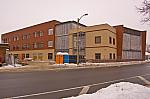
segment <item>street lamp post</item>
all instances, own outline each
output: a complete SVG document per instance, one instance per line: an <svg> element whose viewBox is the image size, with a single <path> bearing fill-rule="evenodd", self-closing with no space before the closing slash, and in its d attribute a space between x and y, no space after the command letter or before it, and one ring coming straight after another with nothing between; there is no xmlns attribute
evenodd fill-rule
<svg viewBox="0 0 150 99"><path fill-rule="evenodd" d="M79 64L79 34L80 34L78 30L79 28L79 21L80 21L82 17L89 15L87 13L81 16L81 17L77 19L77 64Z"/></svg>

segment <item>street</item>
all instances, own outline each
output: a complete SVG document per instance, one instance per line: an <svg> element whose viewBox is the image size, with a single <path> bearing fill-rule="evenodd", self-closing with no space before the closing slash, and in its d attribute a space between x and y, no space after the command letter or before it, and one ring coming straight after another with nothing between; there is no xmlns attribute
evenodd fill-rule
<svg viewBox="0 0 150 99"><path fill-rule="evenodd" d="M146 82L150 81L150 64L146 63L148 64L143 64L118 67L102 68L81 69L77 69L73 70L74 69L66 70L56 70L58 71L53 70L47 71L27 72L10 73L4 72L5 73L0 73L0 98L10 98L17 99L21 98L36 99L60 99L64 97L68 97L75 96L79 95L79 94L84 87L85 86L89 86L87 93L91 93L96 91L101 88L108 86L113 83L125 81L129 81L131 82L140 84L144 85L148 84Z"/></svg>

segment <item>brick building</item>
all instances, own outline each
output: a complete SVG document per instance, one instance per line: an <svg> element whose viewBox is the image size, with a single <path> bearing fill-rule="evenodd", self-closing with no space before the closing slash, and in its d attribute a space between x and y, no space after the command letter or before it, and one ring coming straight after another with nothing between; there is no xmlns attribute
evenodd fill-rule
<svg viewBox="0 0 150 99"><path fill-rule="evenodd" d="M10 48L8 46L8 44L0 44L0 65L3 65L1 64L5 62L6 49Z"/></svg>
<svg viewBox="0 0 150 99"><path fill-rule="evenodd" d="M82 24L78 24L77 22L73 21L61 22L54 20L51 21L39 24L25 28L14 31L8 33L2 34L2 42L4 43L8 43L9 45L10 51L9 49L9 54L13 54L16 58L17 56L21 61L25 58L33 58L33 60L42 61L55 60L55 54L58 52L69 52L69 54L77 55L77 50L76 46L77 42L77 32L79 32L79 53L80 59L82 59L86 58L88 60L92 60L90 59L97 60L144 60L145 58L146 36L146 31L140 31L125 27L122 25L115 26L113 27L107 24L96 25L92 26L86 26Z"/></svg>
<svg viewBox="0 0 150 99"><path fill-rule="evenodd" d="M14 56L19 58L20 59L29 58L33 58L35 60L47 60L52 59L53 61L54 57L55 39L55 25L61 23L55 20L53 20L51 21L39 24L25 28L14 31L8 33L2 34L2 42L5 43L9 43L9 47L10 47L9 53L15 54L14 55Z"/></svg>
<svg viewBox="0 0 150 99"><path fill-rule="evenodd" d="M146 31L141 31L125 27L122 25L117 25L119 26L114 26L115 30L116 28L117 38L117 59L120 60L144 60L145 58L146 41Z"/></svg>

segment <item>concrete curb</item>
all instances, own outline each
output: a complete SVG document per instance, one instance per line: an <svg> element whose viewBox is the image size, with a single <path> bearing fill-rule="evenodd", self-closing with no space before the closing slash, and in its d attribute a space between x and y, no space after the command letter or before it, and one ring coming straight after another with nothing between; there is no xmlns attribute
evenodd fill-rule
<svg viewBox="0 0 150 99"><path fill-rule="evenodd" d="M150 61L133 61L129 62L121 62L105 63L85 63L77 65L78 64L67 65L69 64L60 64L56 65L55 63L55 65L37 66L32 66L30 65L21 67L7 68L0 68L0 72L24 72L39 71L43 71L54 70L52 71L56 70L57 71L62 70L66 70L71 69L69 70L74 69L83 69L98 68L102 68L117 67L127 66L131 65L140 64L150 63Z"/></svg>

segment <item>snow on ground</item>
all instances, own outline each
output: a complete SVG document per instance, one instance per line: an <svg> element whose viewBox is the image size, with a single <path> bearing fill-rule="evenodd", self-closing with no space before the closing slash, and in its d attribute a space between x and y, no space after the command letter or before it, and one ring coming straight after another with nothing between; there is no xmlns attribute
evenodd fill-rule
<svg viewBox="0 0 150 99"><path fill-rule="evenodd" d="M0 67L0 69L8 68L7 69L11 68L15 68L18 67L16 68L23 66L19 64L11 65L8 64L8 65Z"/></svg>
<svg viewBox="0 0 150 99"><path fill-rule="evenodd" d="M150 99L150 88L137 84L135 84L127 82L122 82L114 84L113 84L105 88L101 89L95 93L91 94L86 94L75 97L65 98L62 99Z"/></svg>

